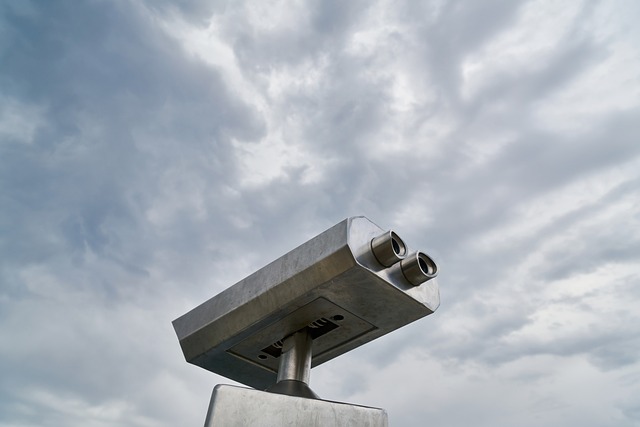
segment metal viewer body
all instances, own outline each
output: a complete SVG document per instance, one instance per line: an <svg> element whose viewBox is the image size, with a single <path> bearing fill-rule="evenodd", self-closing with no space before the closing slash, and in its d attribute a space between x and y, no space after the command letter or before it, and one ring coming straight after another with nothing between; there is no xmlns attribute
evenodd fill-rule
<svg viewBox="0 0 640 427"><path fill-rule="evenodd" d="M311 346L310 367L316 366L435 311L440 303L438 285L434 274L416 286L415 276L421 274L420 266L409 268L411 282L401 265L409 249L396 233L383 230L365 217L352 217L346 219L257 271L174 321L174 327L187 361L234 380L258 389L266 389L277 383L283 353L277 343L312 324L321 327L311 328Z"/></svg>

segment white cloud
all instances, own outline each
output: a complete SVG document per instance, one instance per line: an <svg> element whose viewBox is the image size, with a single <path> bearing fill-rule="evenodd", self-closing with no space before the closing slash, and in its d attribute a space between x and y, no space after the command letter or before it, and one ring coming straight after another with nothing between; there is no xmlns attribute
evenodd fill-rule
<svg viewBox="0 0 640 427"><path fill-rule="evenodd" d="M462 64L462 92L465 99L470 100L489 84L495 84L496 80L505 76L517 79L524 74L534 72L547 65L552 56L564 45L563 40L572 41L576 21L585 7L585 2L575 2L564 4L544 0L528 2L521 10L517 19L507 31L502 32L480 49L469 54Z"/></svg>
<svg viewBox="0 0 640 427"><path fill-rule="evenodd" d="M38 130L47 125L46 124L45 114L46 108L36 104L28 104L14 98L6 97L0 97L0 137L5 143L10 142L15 142L27 144L32 144Z"/></svg>

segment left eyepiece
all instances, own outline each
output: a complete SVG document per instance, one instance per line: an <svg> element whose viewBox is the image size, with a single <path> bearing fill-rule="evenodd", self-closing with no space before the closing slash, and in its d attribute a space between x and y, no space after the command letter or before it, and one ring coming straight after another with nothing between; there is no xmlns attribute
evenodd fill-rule
<svg viewBox="0 0 640 427"><path fill-rule="evenodd" d="M385 267L389 267L402 260L406 256L407 248L403 240L393 231L388 231L372 239L371 244L371 249L376 259Z"/></svg>

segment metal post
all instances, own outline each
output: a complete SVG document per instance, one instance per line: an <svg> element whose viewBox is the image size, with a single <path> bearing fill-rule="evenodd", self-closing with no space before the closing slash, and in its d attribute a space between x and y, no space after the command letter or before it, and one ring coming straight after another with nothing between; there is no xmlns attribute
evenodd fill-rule
<svg viewBox="0 0 640 427"><path fill-rule="evenodd" d="M275 393L316 399L320 399L309 387L312 353L312 339L309 328L304 328L283 339L282 350L276 384L266 390Z"/></svg>
<svg viewBox="0 0 640 427"><path fill-rule="evenodd" d="M305 328L284 339L283 346L277 379L277 382L288 380L294 380L309 384L310 377L312 350L312 340L308 329Z"/></svg>

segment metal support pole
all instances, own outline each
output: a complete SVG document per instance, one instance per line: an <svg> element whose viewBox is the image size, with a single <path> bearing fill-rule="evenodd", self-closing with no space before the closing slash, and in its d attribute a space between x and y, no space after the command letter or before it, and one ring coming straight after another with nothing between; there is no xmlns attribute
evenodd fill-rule
<svg viewBox="0 0 640 427"><path fill-rule="evenodd" d="M308 385L310 380L310 376L312 352L312 340L307 327L282 340L283 344L277 379L277 382L288 380L294 380L302 382Z"/></svg>
<svg viewBox="0 0 640 427"><path fill-rule="evenodd" d="M312 353L312 338L307 327L287 337L283 340L283 344L276 384L266 390L270 392L288 395L316 399L320 398L309 388Z"/></svg>

